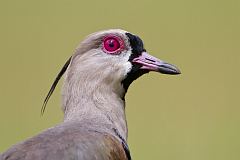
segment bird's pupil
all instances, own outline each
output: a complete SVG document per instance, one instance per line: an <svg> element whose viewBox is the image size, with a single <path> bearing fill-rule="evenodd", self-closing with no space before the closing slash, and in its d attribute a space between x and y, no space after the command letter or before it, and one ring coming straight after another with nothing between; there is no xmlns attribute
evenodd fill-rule
<svg viewBox="0 0 240 160"><path fill-rule="evenodd" d="M113 48L114 46L114 41L112 40L110 40L109 45L109 47Z"/></svg>

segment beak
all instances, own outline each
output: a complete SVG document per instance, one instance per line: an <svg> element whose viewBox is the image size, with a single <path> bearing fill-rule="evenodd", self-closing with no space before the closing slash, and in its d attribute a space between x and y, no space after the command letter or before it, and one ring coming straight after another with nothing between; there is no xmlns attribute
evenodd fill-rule
<svg viewBox="0 0 240 160"><path fill-rule="evenodd" d="M141 65L140 69L151 71L154 71L159 72L165 74L169 74L174 75L179 74L181 73L179 69L175 66L171 64L165 62L154 57L150 55L146 52L142 52L142 54L141 55L137 57L132 60L132 63L135 63Z"/></svg>

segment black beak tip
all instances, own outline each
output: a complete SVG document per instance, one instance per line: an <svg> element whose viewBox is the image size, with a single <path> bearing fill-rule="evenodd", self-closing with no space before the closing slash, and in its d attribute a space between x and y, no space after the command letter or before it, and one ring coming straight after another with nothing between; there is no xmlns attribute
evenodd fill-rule
<svg viewBox="0 0 240 160"><path fill-rule="evenodd" d="M176 66L175 66L171 64L167 63L163 63L165 64L159 66L159 72L163 74L165 74L176 75L181 74L180 68L179 70Z"/></svg>
<svg viewBox="0 0 240 160"><path fill-rule="evenodd" d="M175 71L176 72L172 73L176 75L181 74L180 68L179 70L177 67Z"/></svg>
<svg viewBox="0 0 240 160"><path fill-rule="evenodd" d="M160 73L165 74L173 75L177 75L181 74L181 71L179 70L159 70Z"/></svg>

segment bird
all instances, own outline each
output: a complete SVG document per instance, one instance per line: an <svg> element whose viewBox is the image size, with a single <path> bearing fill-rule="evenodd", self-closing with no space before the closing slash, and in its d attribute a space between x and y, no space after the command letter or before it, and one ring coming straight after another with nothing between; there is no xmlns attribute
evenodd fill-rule
<svg viewBox="0 0 240 160"><path fill-rule="evenodd" d="M143 42L139 36L121 29L108 29L90 34L83 40L62 68L51 87L43 104L41 114L45 111L46 105L56 86L61 77L64 75L62 90L62 108L64 115L63 122L13 146L9 149L0 155L0 160L131 160L131 156L127 141L128 130L127 125L125 111L125 95L131 83L141 76L152 71L164 74L176 75L181 73L179 69L174 65L163 61L149 54L145 48Z"/></svg>

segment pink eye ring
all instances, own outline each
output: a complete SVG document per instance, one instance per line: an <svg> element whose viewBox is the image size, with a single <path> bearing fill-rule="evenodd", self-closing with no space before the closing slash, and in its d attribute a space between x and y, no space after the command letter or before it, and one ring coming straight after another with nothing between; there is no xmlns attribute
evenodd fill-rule
<svg viewBox="0 0 240 160"><path fill-rule="evenodd" d="M123 47L123 43L121 39L115 36L108 36L104 38L103 43L103 50L107 53L114 54L118 54L119 52Z"/></svg>

